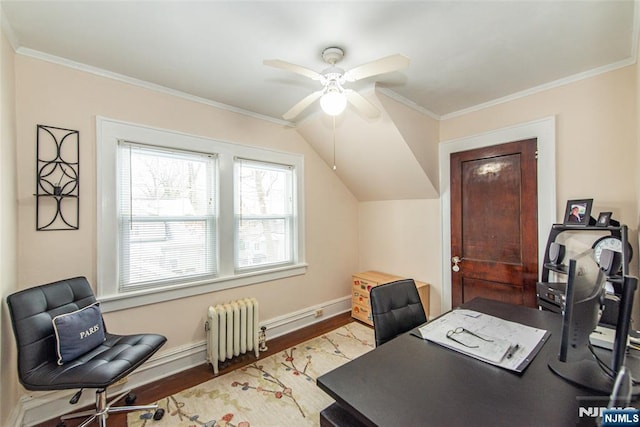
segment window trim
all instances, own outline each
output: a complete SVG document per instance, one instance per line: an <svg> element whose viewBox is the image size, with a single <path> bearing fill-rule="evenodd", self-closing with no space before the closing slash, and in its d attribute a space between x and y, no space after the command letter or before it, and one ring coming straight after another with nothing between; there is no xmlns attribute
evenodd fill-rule
<svg viewBox="0 0 640 427"><path fill-rule="evenodd" d="M164 223L176 221L181 222L204 222L208 230L213 230L212 234L206 236L207 251L211 256L212 271L194 275L174 278L162 278L145 282L129 283L122 283L122 269L127 262L121 250L118 258L119 262L118 267L119 289L123 294L127 294L138 289L163 287L172 282L181 283L188 283L207 278L216 278L218 274L218 247L217 243L218 227L218 219L217 198L213 208L209 207L206 215L194 216L177 216L133 215L129 206L129 211L122 211L122 202L131 204L131 199L121 197L115 212L118 217L118 243L131 236L127 233L123 233L123 229L127 229L134 223ZM207 163L207 187L210 195L215 195L218 190L218 155L213 153L203 153L190 150L163 147L155 145L137 143L120 139L118 142L117 155L121 162L116 175L116 191L122 191L122 185L123 171L130 169L129 157L123 158L122 156L131 156L131 151L143 152L148 155L177 156L183 159L186 157ZM131 192L131 180L124 180L129 187L127 191Z"/></svg>
<svg viewBox="0 0 640 427"><path fill-rule="evenodd" d="M296 241L297 230L296 211L296 199L294 196L291 205L291 212L287 214L245 215L242 214L240 206L241 193L240 170L245 162L250 167L252 163L256 166L265 166L284 171L291 171L291 181L287 184L288 189L287 195L291 196L297 193L297 186L295 180L295 171L291 165L268 162L261 160L240 158L236 157L234 160L234 254L234 268L235 274L242 274L247 272L263 270L265 268L258 266L240 267L237 262L240 249L239 244L239 225L242 220L251 220L282 219L287 226L289 235L292 242ZM296 245L294 243L290 249L290 260L269 264L274 268L294 264L297 257Z"/></svg>
<svg viewBox="0 0 640 427"><path fill-rule="evenodd" d="M125 122L96 116L97 244L97 294L104 312L114 311L181 298L305 274L307 267L305 259L304 168L304 158L302 154L284 152L258 147L232 143L170 130ZM217 154L219 163L218 191L219 199L219 249L219 276L161 288L148 289L119 293L117 265L118 261L117 242L117 217L115 210L117 199L117 147L119 139L144 142L153 141L153 145L177 148ZM235 245L234 214L233 165L236 157L290 165L294 167L294 178L297 201L294 207L294 215L297 228L295 234L293 250L297 256L293 264L255 271L234 272L234 249Z"/></svg>

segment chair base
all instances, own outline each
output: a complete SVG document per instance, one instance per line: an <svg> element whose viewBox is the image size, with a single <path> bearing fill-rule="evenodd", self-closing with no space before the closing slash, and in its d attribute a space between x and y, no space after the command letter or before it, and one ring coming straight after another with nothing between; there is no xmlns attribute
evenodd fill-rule
<svg viewBox="0 0 640 427"><path fill-rule="evenodd" d="M100 427L107 427L107 422L106 421L110 413L126 412L130 411L147 410L158 410L158 404L135 406L111 406L116 402L128 395L130 390L125 391L107 403L106 389L98 389L96 392L96 400L95 409L70 414L60 417L61 423L60 425L64 425L65 420L84 417L89 417L77 427L86 427L95 420L97 421Z"/></svg>

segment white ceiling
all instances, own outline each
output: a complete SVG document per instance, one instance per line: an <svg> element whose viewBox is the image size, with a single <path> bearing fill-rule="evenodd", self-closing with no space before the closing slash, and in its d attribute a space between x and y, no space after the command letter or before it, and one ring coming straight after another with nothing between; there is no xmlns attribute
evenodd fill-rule
<svg viewBox="0 0 640 427"><path fill-rule="evenodd" d="M314 2L306 1L107 1L1 1L3 12L13 31L13 43L24 52L41 52L274 118L278 118L299 100L319 88L318 83L262 64L263 59L280 59L320 71L326 67L319 54L325 47L338 46L345 50L345 59L339 64L346 69L392 54L401 53L412 59L409 69L369 79L350 87L359 89L376 81L410 103L439 117L591 70L634 61L634 1L373 1Z"/></svg>
<svg viewBox="0 0 640 427"><path fill-rule="evenodd" d="M412 60L408 69L363 80L350 85L382 110L378 119L365 119L350 108L336 119L336 131L327 115L320 114L317 102L298 118L297 130L331 168L334 164L334 146L336 173L359 201L438 198L437 147L425 140L415 125L423 112L437 119L589 75L634 63L639 21L634 1L481 0L459 1L208 1L1 1L3 26L17 52L85 68L93 72L194 97L285 124L281 116L304 97L319 89L319 83L284 70L263 66L263 59L279 59L319 71L327 67L320 56L323 48L335 46L345 49L345 59L337 65L346 70L391 54L404 54Z"/></svg>

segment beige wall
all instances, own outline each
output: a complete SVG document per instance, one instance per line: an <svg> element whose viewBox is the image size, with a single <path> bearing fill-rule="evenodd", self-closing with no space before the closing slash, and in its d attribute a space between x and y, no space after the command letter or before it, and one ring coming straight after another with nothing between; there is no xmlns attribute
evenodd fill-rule
<svg viewBox="0 0 640 427"><path fill-rule="evenodd" d="M441 121L441 140L449 140L478 134L550 116L556 116L556 221L561 223L568 199L593 198L592 216L596 217L600 211L613 211L613 217L629 227L629 239L635 254L630 265L631 274L638 275L638 223L639 195L638 191L640 155L638 151L639 140L638 113L637 107L639 78L637 65L633 65L478 111ZM635 322L640 321L640 293L636 293L634 316Z"/></svg>
<svg viewBox="0 0 640 427"><path fill-rule="evenodd" d="M430 284L430 316L438 316L441 312L441 271L440 202L438 196L439 169L438 164L439 121L405 105L376 90L377 96L386 112L402 137L403 143L407 145L425 172L430 182L419 181L436 195L432 199L392 200L363 202L359 203L359 271L376 270L404 277L410 277Z"/></svg>
<svg viewBox="0 0 640 427"><path fill-rule="evenodd" d="M567 199L594 198L592 216L597 216L599 211L612 211L614 218L628 225L630 230L630 241L635 242L634 251L637 255L638 202L636 173L638 162L637 148L636 65L620 69L461 116L441 121L440 140L448 140L477 134L550 116L556 116L556 173L557 221L561 223ZM638 255L632 263L631 273L637 274Z"/></svg>
<svg viewBox="0 0 640 427"><path fill-rule="evenodd" d="M359 259L360 271L376 270L400 276L413 278L430 284L430 317L441 314L441 284L440 203L438 198L428 200L404 200L369 202L362 202L359 206Z"/></svg>
<svg viewBox="0 0 640 427"><path fill-rule="evenodd" d="M350 291L350 275L357 267L357 201L295 130L272 123L131 85L21 55L16 55L17 103L19 230L20 237L18 265L19 287L23 288L75 275L86 275L95 285L96 277L96 162L95 120L97 115L194 134L235 143L265 147L305 155L305 172L306 250L309 267L306 275L244 287L105 314L110 330L125 333L143 330L165 334L169 340L163 350L204 340L203 327L207 305L243 296L256 296L261 303L261 321L284 315L311 306L347 296ZM35 232L34 180L35 128L37 124L80 130L80 178L81 184L80 229L76 231Z"/></svg>
<svg viewBox="0 0 640 427"><path fill-rule="evenodd" d="M637 144L636 80L640 79L635 66L631 66L475 112L440 121L439 126L439 140L444 141L476 135L554 115L557 119L556 164L557 183L556 188L557 222L562 220L567 199L594 198L593 217L601 211L612 211L615 218L627 224L630 229L630 241L634 242L634 253L638 254L637 240L638 214L637 166L640 162ZM441 222L449 219L440 217L439 200L415 200L406 201L362 202L359 209L359 265L361 271L372 269L402 275L413 275L418 279L431 283L431 313L440 313L442 299ZM638 255L631 264L631 272L637 275ZM430 144L426 137L423 143Z"/></svg>
<svg viewBox="0 0 640 427"><path fill-rule="evenodd" d="M16 372L16 366L15 345L5 302L5 297L17 289L17 274L16 251L17 240L16 227L17 222L16 181L16 150L14 70L14 53L5 36L4 31L0 31L0 150L0 298L2 302L0 308L0 425L9 425L8 419L18 400L19 390Z"/></svg>
<svg viewBox="0 0 640 427"><path fill-rule="evenodd" d="M95 115L180 131L245 144L305 154L307 257L309 267L307 275L107 314L110 330L126 333L143 329L167 334L169 342L165 349L203 340L204 310L210 303L252 294L262 301L262 319L268 319L348 295L351 273L372 269L408 276L431 283L431 314L439 314L441 305L441 222L439 200L403 200L358 203L330 169L295 131L270 123L19 55L15 56L18 171L10 160L14 146L12 94L8 97L5 88L13 84L13 53L7 53L3 36L2 73L2 142L0 154L2 250L9 253L17 239L12 225L15 220L15 196L12 189L17 175L19 220L19 255L16 263L0 257L2 280L0 287L3 297L15 289L16 274L20 289L77 274L86 275L95 284L96 270ZM609 210L632 229L632 240L637 243L639 200L640 129L636 104L639 97L640 73L635 65L438 123L439 141L464 137L553 115L557 117L557 216L561 219L567 198L594 197L594 212ZM80 130L81 158L81 216L79 231L35 232L34 194L35 124L44 124ZM18 388L13 371L3 367L14 366L13 342L9 343L6 316L3 312L2 325L2 417L17 399ZM637 272L637 254L632 272Z"/></svg>
<svg viewBox="0 0 640 427"><path fill-rule="evenodd" d="M614 217L636 229L636 184L632 177L636 169L636 144L635 85L635 65L624 68L462 116L441 122L441 140L447 140L476 134L553 115L557 117L557 219L561 220L567 199L594 198L593 212L612 210Z"/></svg>

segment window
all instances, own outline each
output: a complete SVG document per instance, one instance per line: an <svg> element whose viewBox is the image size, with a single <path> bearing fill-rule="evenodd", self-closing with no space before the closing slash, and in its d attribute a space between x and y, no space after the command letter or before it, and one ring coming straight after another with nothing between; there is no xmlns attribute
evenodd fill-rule
<svg viewBox="0 0 640 427"><path fill-rule="evenodd" d="M216 183L216 162L215 155L165 149L120 141L118 163L120 174L118 185L119 209L118 217L119 251L119 283L122 291L148 286L156 286L164 282L180 282L196 277L216 277L217 271Z"/></svg>
<svg viewBox="0 0 640 427"><path fill-rule="evenodd" d="M304 261L303 160L301 155L218 141L175 132L97 118L98 214L98 272L97 293L105 312L303 274L307 269Z"/></svg>
<svg viewBox="0 0 640 427"><path fill-rule="evenodd" d="M293 175L291 166L237 159L236 164L235 214L237 219L235 230L236 251L235 270L240 271L268 265L291 264L293 260L293 226Z"/></svg>

